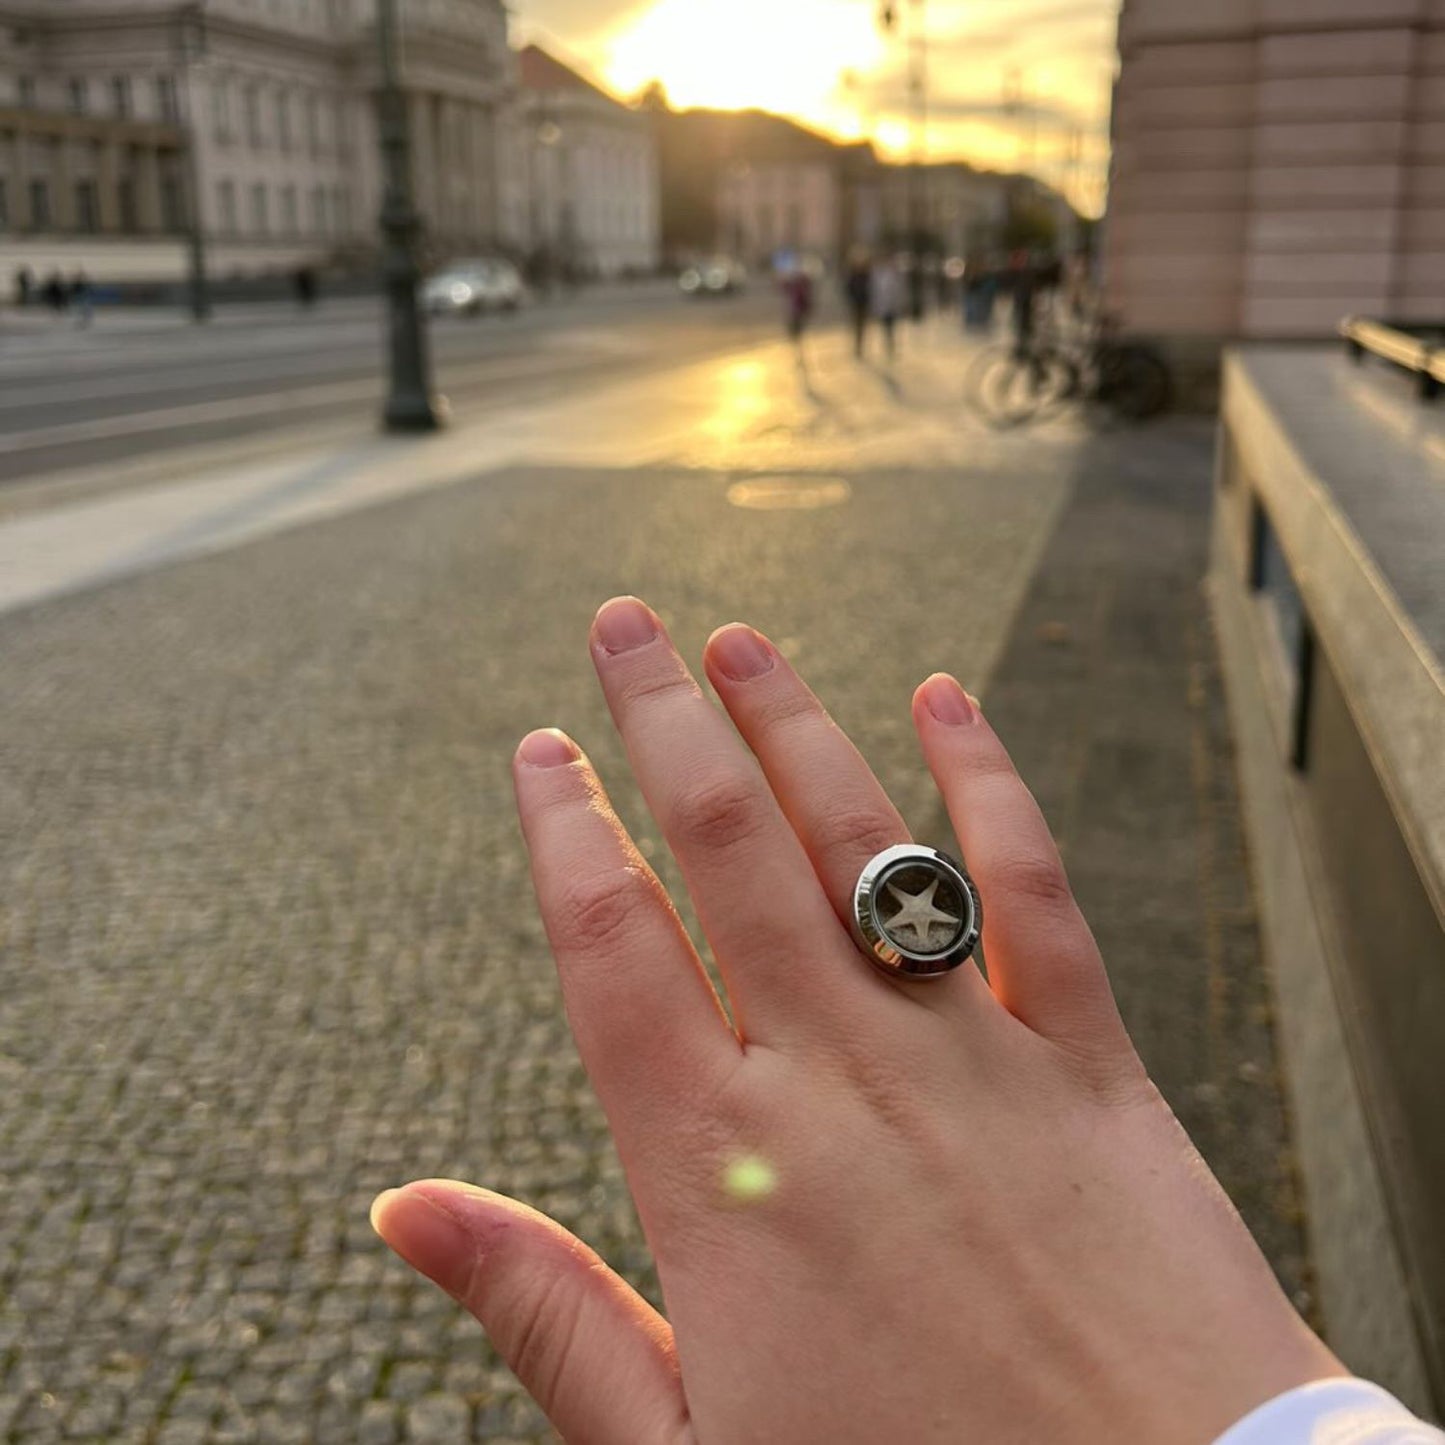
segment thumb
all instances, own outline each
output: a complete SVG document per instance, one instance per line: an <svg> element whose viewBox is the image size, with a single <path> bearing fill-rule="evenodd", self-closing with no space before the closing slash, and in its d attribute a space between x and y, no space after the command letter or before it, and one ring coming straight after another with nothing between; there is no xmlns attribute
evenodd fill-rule
<svg viewBox="0 0 1445 1445"><path fill-rule="evenodd" d="M589 1445L649 1445L691 1438L670 1325L589 1248L550 1218L509 1198L458 1181L426 1180L382 1193L373 1204L370 1217L375 1230L396 1253L465 1306L480 1322L497 1349L564 1439Z"/></svg>

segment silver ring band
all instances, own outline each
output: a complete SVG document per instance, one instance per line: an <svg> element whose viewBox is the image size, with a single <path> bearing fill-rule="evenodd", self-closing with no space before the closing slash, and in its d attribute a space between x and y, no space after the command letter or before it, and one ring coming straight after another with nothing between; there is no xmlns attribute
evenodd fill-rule
<svg viewBox="0 0 1445 1445"><path fill-rule="evenodd" d="M938 850L915 844L900 844L877 853L862 869L852 896L852 929L856 942L874 964L888 974L916 981L941 977L964 963L974 952L981 934L982 910L977 888L962 865Z"/></svg>

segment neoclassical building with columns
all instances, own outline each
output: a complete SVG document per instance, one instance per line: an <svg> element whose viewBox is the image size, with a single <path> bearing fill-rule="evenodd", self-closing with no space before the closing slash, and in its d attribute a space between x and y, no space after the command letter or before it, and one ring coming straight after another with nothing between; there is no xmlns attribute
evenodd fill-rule
<svg viewBox="0 0 1445 1445"><path fill-rule="evenodd" d="M215 274L253 274L365 252L372 246L382 190L373 98L378 78L374 0L0 0L0 268L84 269L95 281L173 279L184 267L184 234L196 205ZM402 84L408 96L416 196L428 252L437 256L495 248L518 252L528 244L525 126L503 0L400 0Z"/></svg>

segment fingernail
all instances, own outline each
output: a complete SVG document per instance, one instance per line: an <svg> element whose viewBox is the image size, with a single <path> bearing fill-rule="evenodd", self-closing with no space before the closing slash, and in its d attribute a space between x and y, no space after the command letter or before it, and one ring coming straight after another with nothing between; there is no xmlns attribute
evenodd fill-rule
<svg viewBox="0 0 1445 1445"><path fill-rule="evenodd" d="M594 624L598 639L609 654L616 654L639 647L658 637L658 625L654 613L643 603L634 597L620 597L607 602L599 611Z"/></svg>
<svg viewBox="0 0 1445 1445"><path fill-rule="evenodd" d="M519 761L533 767L548 768L566 765L577 760L580 755L576 745L563 733L556 729L538 729L528 734L518 746L517 757Z"/></svg>
<svg viewBox="0 0 1445 1445"><path fill-rule="evenodd" d="M370 1214L372 1226L390 1248L413 1267L457 1298L465 1294L474 1276L478 1254L477 1241L459 1221L429 1197L413 1190L390 1189L380 1194L372 1204Z"/></svg>
<svg viewBox="0 0 1445 1445"><path fill-rule="evenodd" d="M774 654L767 642L754 629L742 624L732 624L714 634L709 644L709 650L723 673L732 680L741 682L760 676L771 670L774 662Z"/></svg>
<svg viewBox="0 0 1445 1445"><path fill-rule="evenodd" d="M927 680L923 686L923 699L929 711L938 721L950 725L972 724L978 717L977 705L954 678L946 674L936 674Z"/></svg>
<svg viewBox="0 0 1445 1445"><path fill-rule="evenodd" d="M373 1201L369 1213L369 1217L372 1228L380 1235L381 1232L377 1222L388 1200L399 1192L395 1187L380 1192Z"/></svg>

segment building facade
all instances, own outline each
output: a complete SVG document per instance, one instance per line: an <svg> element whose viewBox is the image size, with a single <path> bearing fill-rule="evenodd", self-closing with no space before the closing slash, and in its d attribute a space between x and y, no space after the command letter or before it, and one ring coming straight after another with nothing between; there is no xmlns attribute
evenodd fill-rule
<svg viewBox="0 0 1445 1445"><path fill-rule="evenodd" d="M828 154L787 158L740 159L730 164L719 179L718 206L719 234L723 251L756 262L764 262L780 253L803 254L832 257L838 244L841 213L840 180L834 156Z"/></svg>
<svg viewBox="0 0 1445 1445"><path fill-rule="evenodd" d="M1184 339L1323 337L1353 311L1408 320L1439 320L1445 288L1445 0L1221 0L1204 7L1191 0L1125 0L1119 24L1120 69L1114 105L1114 149L1105 237L1107 300L1133 329Z"/></svg>
<svg viewBox="0 0 1445 1445"><path fill-rule="evenodd" d="M376 81L375 0L0 0L0 259L42 270L69 262L101 281L172 277L184 263L180 240L195 206L216 274L252 273L364 254L371 246L382 192L374 106ZM416 193L427 249L436 255L525 244L527 223L519 93L502 0L400 0L402 84L408 95Z"/></svg>
<svg viewBox="0 0 1445 1445"><path fill-rule="evenodd" d="M887 167L882 192L886 234L902 241L916 228L927 238L928 244L948 256L960 257L995 248L1009 212L1010 185L1024 185L1027 178L984 172L962 163L937 162L917 167L905 166Z"/></svg>
<svg viewBox="0 0 1445 1445"><path fill-rule="evenodd" d="M654 271L660 261L660 207L657 147L649 115L625 105L534 44L520 51L518 65L522 88L528 213L529 254L539 274L552 270L578 277L610 277Z"/></svg>
<svg viewBox="0 0 1445 1445"><path fill-rule="evenodd" d="M872 227L877 217L875 174L877 164L871 148L838 144L787 119L760 111L727 112L706 110L673 112L658 104L652 113L659 140L663 180L663 246L674 263L711 252L725 252L754 265L767 266L780 252L807 253L833 262L852 241L854 222ZM866 207L856 204L858 187L868 188L872 199Z"/></svg>

